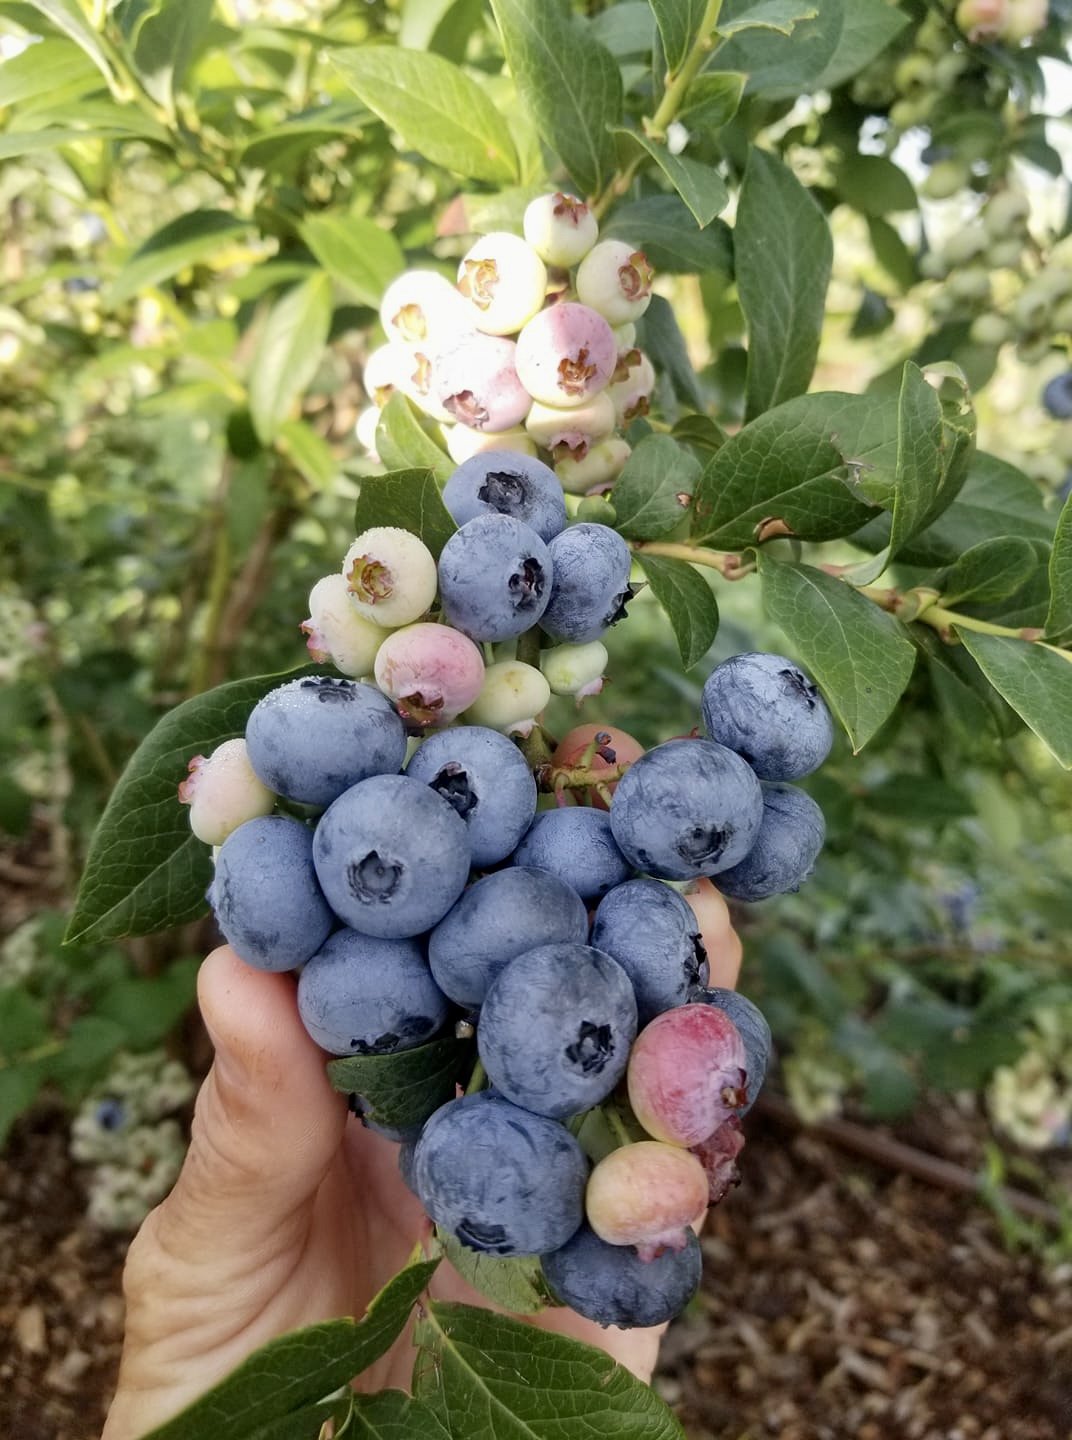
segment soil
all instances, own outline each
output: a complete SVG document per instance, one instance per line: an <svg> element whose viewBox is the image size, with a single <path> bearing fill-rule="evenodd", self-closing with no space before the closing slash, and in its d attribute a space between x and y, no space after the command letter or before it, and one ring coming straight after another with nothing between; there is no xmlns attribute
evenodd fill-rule
<svg viewBox="0 0 1072 1440"><path fill-rule="evenodd" d="M753 1115L742 1184L712 1216L703 1242L707 1270L702 1294L666 1339L658 1388L679 1413L691 1440L1061 1440L1072 1436L1072 1272L1044 1273L1035 1261L1008 1254L989 1214L974 1201L868 1165L807 1134L795 1134ZM6 1440L90 1440L99 1435L114 1378L122 1327L121 1268L125 1239L96 1233L85 1221L83 1189L67 1152L66 1118L60 1108L43 1105L16 1128L0 1166L0 1435ZM964 1161L975 1146L969 1120L955 1136L945 1116L946 1152Z"/></svg>

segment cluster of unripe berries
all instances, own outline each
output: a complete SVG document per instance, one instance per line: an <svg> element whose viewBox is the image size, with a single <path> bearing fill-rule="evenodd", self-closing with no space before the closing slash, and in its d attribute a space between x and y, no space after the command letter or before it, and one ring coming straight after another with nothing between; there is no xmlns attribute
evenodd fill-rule
<svg viewBox="0 0 1072 1440"><path fill-rule="evenodd" d="M635 323L650 305L653 270L642 251L618 239L599 240L597 220L583 200L558 192L533 199L524 214L524 238L504 231L487 234L475 243L458 265L456 286L432 270L408 270L387 288L379 314L387 342L370 355L362 377L372 405L358 420L358 439L374 454L380 411L394 391L401 391L442 428L447 450L457 464L488 448L549 457L565 491L578 495L614 482L631 450L618 431L647 410L656 378L650 361L636 346Z"/></svg>
<svg viewBox="0 0 1072 1440"><path fill-rule="evenodd" d="M513 740L484 724L438 724L414 747L412 714L371 684L325 676L297 678L268 693L251 712L245 734L196 764L184 789L197 833L221 841L209 896L222 932L243 961L267 971L298 970L298 1009L310 1036L331 1055L386 1055L417 1046L443 1033L475 1034L486 1086L446 1104L414 1131L381 1131L401 1144L401 1171L437 1226L474 1250L498 1256L540 1255L550 1289L576 1311L603 1324L652 1325L678 1314L699 1285L698 1219L735 1182L741 1118L762 1082L771 1037L753 1004L728 990L710 989L705 933L721 946L727 914L720 894L755 901L798 886L809 874L825 837L821 810L793 781L821 765L833 743L830 714L810 679L782 656L746 653L718 665L703 687L704 738L677 738L644 753L627 735L568 736L537 780ZM600 1138L585 1145L577 1138L593 1115L604 1120ZM364 567L392 570L379 551ZM299 813L270 813L277 797ZM493 556L483 555L479 574L493 573Z"/></svg>

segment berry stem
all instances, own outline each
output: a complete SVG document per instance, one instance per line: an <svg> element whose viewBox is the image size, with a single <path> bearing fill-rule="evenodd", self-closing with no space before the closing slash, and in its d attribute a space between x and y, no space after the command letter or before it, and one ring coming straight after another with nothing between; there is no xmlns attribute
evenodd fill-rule
<svg viewBox="0 0 1072 1440"><path fill-rule="evenodd" d="M596 770L584 765L573 767L562 767L542 766L536 773L537 786L546 793L557 793L565 789L587 789L591 787L604 787L619 780L634 762L626 761L612 767L607 767Z"/></svg>
<svg viewBox="0 0 1072 1440"><path fill-rule="evenodd" d="M476 1062L465 1091L466 1095L472 1095L484 1089L487 1081L487 1075L482 1061L478 1058Z"/></svg>
<svg viewBox="0 0 1072 1440"><path fill-rule="evenodd" d="M640 541L631 543L631 549L638 555L648 554L681 560L715 570L728 580L736 580L756 570L754 563L745 561L735 552L723 552L677 542L666 542Z"/></svg>
<svg viewBox="0 0 1072 1440"><path fill-rule="evenodd" d="M879 606L906 622L916 621L935 629L944 640L952 640L954 628L978 633L1017 639L1029 643L1037 643L1072 663L1072 651L1048 643L1043 640L1044 631L1037 627L1011 627L990 622L944 607L938 603L941 597L932 592L911 591L903 593L891 588L869 586L860 588L860 592Z"/></svg>
<svg viewBox="0 0 1072 1440"><path fill-rule="evenodd" d="M533 627L518 637L516 648L516 657L518 661L531 665L535 668L539 668L540 642L540 633L537 627Z"/></svg>
<svg viewBox="0 0 1072 1440"><path fill-rule="evenodd" d="M606 1105L603 1111L608 1127L621 1147L628 1146L633 1143L633 1139L628 1130L621 1115L614 1103Z"/></svg>

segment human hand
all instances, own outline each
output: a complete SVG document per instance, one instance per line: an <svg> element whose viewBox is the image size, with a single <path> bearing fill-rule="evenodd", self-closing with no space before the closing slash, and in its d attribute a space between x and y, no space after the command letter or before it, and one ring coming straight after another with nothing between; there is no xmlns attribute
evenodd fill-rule
<svg viewBox="0 0 1072 1440"><path fill-rule="evenodd" d="M189 1153L171 1195L149 1215L131 1245L125 1270L126 1331L118 1385L101 1440L135 1440L183 1409L270 1339L324 1319L363 1314L370 1300L406 1262L417 1240L430 1233L429 1221L397 1171L397 1147L349 1118L345 1097L331 1090L322 1053L307 1035L298 1017L293 976L255 971L222 946L201 967L197 998L217 1055L197 1100ZM533 1325L597 1345L647 1382L653 1370L662 1329L625 1331L601 1328L566 1309L551 1309L532 1319ZM409 1332L360 1379L362 1388L407 1387L414 1357ZM487 1304L443 1261L429 1288L437 1298ZM728 944L712 960L711 984L734 985L740 952Z"/></svg>

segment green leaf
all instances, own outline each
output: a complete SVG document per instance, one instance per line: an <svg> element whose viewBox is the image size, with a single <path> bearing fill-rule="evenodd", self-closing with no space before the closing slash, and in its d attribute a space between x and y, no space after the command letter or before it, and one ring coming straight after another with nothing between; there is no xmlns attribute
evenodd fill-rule
<svg viewBox="0 0 1072 1440"><path fill-rule="evenodd" d="M447 1232L438 1232L438 1240L448 1261L462 1278L483 1296L512 1314L537 1314L545 1308L546 1299L539 1259L533 1255L504 1258L474 1252Z"/></svg>
<svg viewBox="0 0 1072 1440"><path fill-rule="evenodd" d="M470 1306L432 1301L418 1322L414 1341L421 1351L414 1372L414 1394L432 1408L454 1440L532 1440L585 1433L611 1435L617 1440L685 1440L678 1420L654 1392L600 1349Z"/></svg>
<svg viewBox="0 0 1072 1440"><path fill-rule="evenodd" d="M483 6L482 0L404 0L398 39L399 47L408 50L424 50L431 51L457 63L463 60L471 33L481 22Z"/></svg>
<svg viewBox="0 0 1072 1440"><path fill-rule="evenodd" d="M732 8L738 13L719 18L718 33L727 37L745 30L757 28L773 30L785 36L790 36L798 22L814 18L819 12L818 0L808 3L804 0L751 0L743 8L739 5Z"/></svg>
<svg viewBox="0 0 1072 1440"><path fill-rule="evenodd" d="M589 31L615 58L642 57L651 53L655 39L656 27L649 0L621 0L590 17Z"/></svg>
<svg viewBox="0 0 1072 1440"><path fill-rule="evenodd" d="M446 1037L412 1049L387 1055L349 1056L330 1061L327 1068L330 1080L335 1089L358 1098L362 1115L380 1124L401 1128L420 1124L443 1104L454 1098L456 1083L465 1078L473 1056L473 1042Z"/></svg>
<svg viewBox="0 0 1072 1440"><path fill-rule="evenodd" d="M46 1042L50 1034L49 1014L44 1001L19 986L3 989L3 1003L0 1007L0 1057L10 1061Z"/></svg>
<svg viewBox="0 0 1072 1440"><path fill-rule="evenodd" d="M891 775L868 792L867 801L872 813L884 819L893 819L927 825L959 819L974 813L974 807L969 796L962 790L935 776L922 776L900 773Z"/></svg>
<svg viewBox="0 0 1072 1440"><path fill-rule="evenodd" d="M832 260L832 241L826 219L806 189L778 158L752 147L740 194L735 231L736 275L740 301L748 326L749 348L746 390L748 419L807 390L816 361Z"/></svg>
<svg viewBox="0 0 1072 1440"><path fill-rule="evenodd" d="M717 453L727 441L728 436L721 426L709 416L701 414L686 414L673 424L671 432L673 438L691 446L695 450L699 450L711 454Z"/></svg>
<svg viewBox="0 0 1072 1440"><path fill-rule="evenodd" d="M244 233L248 226L234 215L218 210L207 209L190 212L166 224L139 247L127 261L106 291L106 304L116 307L143 291L156 286L185 268L207 259L218 251L222 243Z"/></svg>
<svg viewBox="0 0 1072 1440"><path fill-rule="evenodd" d="M1010 637L987 635L957 626L957 634L993 686L1050 750L1065 769L1072 769L1072 653L1057 651L1047 646Z"/></svg>
<svg viewBox="0 0 1072 1440"><path fill-rule="evenodd" d="M16 1120L33 1104L47 1077L47 1070L42 1062L29 1062L24 1064L0 1068L0 1146L4 1145Z"/></svg>
<svg viewBox="0 0 1072 1440"><path fill-rule="evenodd" d="M758 559L766 613L784 632L804 665L812 672L857 752L872 738L893 711L911 676L917 654L902 625L843 581L809 566L775 562L761 552Z"/></svg>
<svg viewBox="0 0 1072 1440"><path fill-rule="evenodd" d="M377 308L387 284L405 268L405 258L400 245L392 233L366 218L336 211L308 215L298 229L301 237L322 267L359 303Z"/></svg>
<svg viewBox="0 0 1072 1440"><path fill-rule="evenodd" d="M667 377L676 396L696 410L705 410L705 401L688 354L687 348L672 307L664 297L655 294L637 326L638 343L650 357L657 373Z"/></svg>
<svg viewBox="0 0 1072 1440"><path fill-rule="evenodd" d="M857 473L893 472L896 461L897 407L884 397L827 392L803 396L770 410L729 438L706 466L695 493L693 535L695 543L738 549L785 533L807 540L830 539L854 533L875 510L849 487Z"/></svg>
<svg viewBox="0 0 1072 1440"><path fill-rule="evenodd" d="M1015 594L1040 563L1033 544L1015 536L983 541L967 550L935 585L941 590L943 606L948 607L967 599L978 603L1003 599Z"/></svg>
<svg viewBox="0 0 1072 1440"><path fill-rule="evenodd" d="M853 77L885 51L896 37L911 23L909 16L886 0L853 0L844 7L842 28L834 52L814 84L814 89L831 90Z"/></svg>
<svg viewBox="0 0 1072 1440"><path fill-rule="evenodd" d="M720 71L700 74L690 83L681 106L678 117L690 131L716 132L731 121L739 109L747 76L741 73Z"/></svg>
<svg viewBox="0 0 1072 1440"><path fill-rule="evenodd" d="M276 450L286 458L310 485L317 490L325 490L330 486L339 473L340 468L330 446L311 426L300 420L287 420L280 425L275 440Z"/></svg>
<svg viewBox="0 0 1072 1440"><path fill-rule="evenodd" d="M138 976L121 979L108 986L94 1002L94 1011L96 1015L117 1025L125 1032L124 1044L135 1049L145 1049L164 1040L195 1001L196 979L199 963L194 957L173 962L158 976L146 977Z"/></svg>
<svg viewBox="0 0 1072 1440"><path fill-rule="evenodd" d="M794 99L800 95L814 93L818 78L829 66L838 49L845 19L844 10L852 7L858 0L816 0L810 5L797 8L811 10L814 18L797 20L790 35L767 27L738 29L717 51L713 64L719 71L743 72L748 76L746 93L773 100ZM720 30L744 19L757 8L751 0L725 0L719 23Z"/></svg>
<svg viewBox="0 0 1072 1440"><path fill-rule="evenodd" d="M641 551L637 557L651 586L652 592L666 613L675 634L684 668L690 668L703 658L713 642L718 631L719 615L715 596L707 582L691 565L682 560L653 555Z"/></svg>
<svg viewBox="0 0 1072 1440"><path fill-rule="evenodd" d="M508 126L479 84L456 66L438 55L381 46L335 52L329 60L344 81L372 111L401 136L406 145L432 162L464 176L500 184L514 182L519 178L517 156Z"/></svg>
<svg viewBox="0 0 1072 1440"><path fill-rule="evenodd" d="M448 1433L428 1406L401 1391L385 1390L371 1395L354 1395L349 1422L334 1432L351 1440L405 1440L449 1440Z"/></svg>
<svg viewBox="0 0 1072 1440"><path fill-rule="evenodd" d="M316 374L329 333L332 311L331 285L327 275L317 274L291 289L274 304L267 318L251 366L249 380L249 408L255 430L262 443L269 444L290 415L291 408Z"/></svg>
<svg viewBox="0 0 1072 1440"><path fill-rule="evenodd" d="M888 222L876 216L868 216L868 227L875 258L901 291L906 291L918 281L918 268L916 259L895 228Z"/></svg>
<svg viewBox="0 0 1072 1440"><path fill-rule="evenodd" d="M613 502L617 517L615 527L627 538L639 540L658 539L676 528L686 515L690 499L701 470L700 461L668 435L652 435L644 438L634 449L614 486Z"/></svg>
<svg viewBox="0 0 1072 1440"><path fill-rule="evenodd" d="M942 721L968 755L992 747L998 738L1014 731L1021 723L990 684L968 652L961 647L944 644L933 630L923 625L913 625L908 633L926 658L930 683Z"/></svg>
<svg viewBox="0 0 1072 1440"><path fill-rule="evenodd" d="M649 0L651 10L654 14L661 38L667 69L672 72L676 72L686 57L699 32L706 8L706 0Z"/></svg>
<svg viewBox="0 0 1072 1440"><path fill-rule="evenodd" d="M1047 638L1060 642L1072 639L1072 496L1065 503L1058 522L1049 564L1050 602L1045 628Z"/></svg>
<svg viewBox="0 0 1072 1440"><path fill-rule="evenodd" d="M116 125L86 129L51 127L24 132L8 131L0 135L0 160L10 159L53 149L58 149L70 144L80 144L88 141L133 139L141 138L139 131Z"/></svg>
<svg viewBox="0 0 1072 1440"><path fill-rule="evenodd" d="M175 95L181 91L188 70L201 42L207 33L215 0L155 0L154 4L137 26L128 42L132 42L134 66L147 92L170 111L174 106Z"/></svg>
<svg viewBox="0 0 1072 1440"><path fill-rule="evenodd" d="M318 106L273 125L269 131L250 140L241 154L240 163L245 168L272 169L294 161L306 151L341 136L357 140L374 119L367 107L349 103L334 103Z"/></svg>
<svg viewBox="0 0 1072 1440"><path fill-rule="evenodd" d="M42 95L53 94L63 87L76 82L86 82L86 88L100 85L97 69L84 52L66 40L46 39L29 46L19 54L5 60L0 67L0 107L14 106Z"/></svg>
<svg viewBox="0 0 1072 1440"><path fill-rule="evenodd" d="M849 151L842 158L835 171L835 182L840 197L865 216L880 217L893 212L915 210L919 204L914 186L902 170L886 157Z"/></svg>
<svg viewBox="0 0 1072 1440"><path fill-rule="evenodd" d="M376 432L376 448L384 465L393 470L412 468L429 469L442 484L448 480L456 467L451 459L426 430L423 418L415 405L400 391L395 391L382 411Z"/></svg>
<svg viewBox="0 0 1072 1440"><path fill-rule="evenodd" d="M269 1342L228 1375L225 1379L171 1421L150 1432L143 1440L201 1440L210 1434L213 1440L256 1440L264 1427L299 1413L344 1386L384 1355L403 1331L415 1302L426 1288L439 1262L435 1260L408 1265L374 1298L361 1322L341 1318L310 1326Z"/></svg>
<svg viewBox="0 0 1072 1440"><path fill-rule="evenodd" d="M617 168L615 144L608 128L622 118L622 79L615 59L573 16L566 0L541 0L537 6L529 0L492 0L492 8L501 33L506 59L522 97L539 130L584 193L595 195L610 181Z"/></svg>
<svg viewBox="0 0 1072 1440"><path fill-rule="evenodd" d="M178 784L186 778L188 761L196 754L209 754L223 741L241 736L253 706L272 689L299 675L314 673L311 666L299 670L233 682L186 701L163 717L136 750L111 796L94 835L65 941L98 941L151 933L197 918L206 911L204 895L213 874L209 848L190 833L187 809L178 802Z"/></svg>
<svg viewBox="0 0 1072 1440"><path fill-rule="evenodd" d="M431 470L425 467L394 470L384 475L363 478L355 512L355 532L359 534L373 526L398 526L419 536L437 559L445 543L458 528L443 502L439 487Z"/></svg>
<svg viewBox="0 0 1072 1440"><path fill-rule="evenodd" d="M88 57L110 84L114 83L114 70L105 43L83 13L76 0L25 0L28 5L76 44Z"/></svg>
<svg viewBox="0 0 1072 1440"><path fill-rule="evenodd" d="M663 144L657 142L641 132L621 127L611 127L614 134L626 136L641 147L656 162L692 213L696 223L701 229L709 224L729 202L729 193L723 180L711 166L680 155L675 155Z"/></svg>
<svg viewBox="0 0 1072 1440"><path fill-rule="evenodd" d="M601 238L615 238L624 240L643 250L658 271L669 274L720 271L729 277L733 268L732 232L724 222L716 221L701 230L697 227L687 207L677 195L657 195L648 197L617 207L600 231Z"/></svg>

